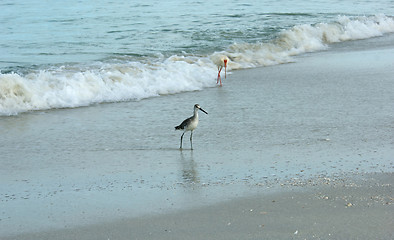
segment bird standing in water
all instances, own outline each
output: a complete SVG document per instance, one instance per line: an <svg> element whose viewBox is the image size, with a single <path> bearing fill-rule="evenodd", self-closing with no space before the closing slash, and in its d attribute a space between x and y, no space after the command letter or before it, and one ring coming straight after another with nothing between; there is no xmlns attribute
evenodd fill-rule
<svg viewBox="0 0 394 240"><path fill-rule="evenodd" d="M190 131L191 131L190 137L191 149L192 151L193 149L192 142L192 138L193 130L196 129L196 128L198 124L198 110L200 110L206 114L209 114L198 105L200 104L195 104L194 107L194 112L193 116L186 119L178 126L175 127L175 130L182 130L184 131L181 137L180 148L181 150L182 148L182 143L185 132Z"/></svg>
<svg viewBox="0 0 394 240"><path fill-rule="evenodd" d="M228 57L224 55L220 55L222 56L214 57L216 58L212 61L217 65L218 69L217 85L220 81L220 86L222 86L221 78L220 73L224 66L225 70L225 79L226 77L226 72L227 64L229 61Z"/></svg>

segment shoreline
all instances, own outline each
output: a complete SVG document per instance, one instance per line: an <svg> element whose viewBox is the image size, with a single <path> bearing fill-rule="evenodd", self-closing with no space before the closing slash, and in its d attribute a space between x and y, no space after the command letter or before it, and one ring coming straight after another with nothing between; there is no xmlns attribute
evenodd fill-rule
<svg viewBox="0 0 394 240"><path fill-rule="evenodd" d="M43 231L36 233L28 233L5 237L4 240L43 239L69 240L117 239L236 239L392 239L394 235L394 184L394 173L370 173L330 178L328 177L312 179L302 182L282 186L280 191L269 194L264 194L264 188L255 187L257 194L247 197L240 197L211 205L156 215L152 215L135 218L126 218L110 222L50 231Z"/></svg>

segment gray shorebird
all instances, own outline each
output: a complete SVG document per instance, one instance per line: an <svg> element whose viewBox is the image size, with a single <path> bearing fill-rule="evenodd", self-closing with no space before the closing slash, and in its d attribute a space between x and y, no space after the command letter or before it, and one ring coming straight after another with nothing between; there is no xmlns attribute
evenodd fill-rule
<svg viewBox="0 0 394 240"><path fill-rule="evenodd" d="M192 138L193 130L196 129L196 128L198 124L198 110L200 110L206 114L209 114L198 105L200 104L195 104L194 107L194 112L193 116L186 119L178 126L175 127L175 130L182 130L184 131L182 135L181 134L180 149L182 149L182 143L185 132L190 131L191 131L190 137L191 149L193 150L192 142Z"/></svg>

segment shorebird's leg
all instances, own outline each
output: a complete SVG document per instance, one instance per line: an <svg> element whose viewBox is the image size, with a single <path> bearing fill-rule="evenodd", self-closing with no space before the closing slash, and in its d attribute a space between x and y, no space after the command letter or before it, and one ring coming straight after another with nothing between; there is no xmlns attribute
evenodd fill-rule
<svg viewBox="0 0 394 240"><path fill-rule="evenodd" d="M219 67L218 70L217 85L219 83L219 79L221 83L221 78L220 73L223 67Z"/></svg>
<svg viewBox="0 0 394 240"><path fill-rule="evenodd" d="M226 76L227 62L229 60L226 59L224 60L225 74L225 78L226 80Z"/></svg>
<svg viewBox="0 0 394 240"><path fill-rule="evenodd" d="M192 141L192 136L193 132L192 130L190 136L191 150L193 150Z"/></svg>
<svg viewBox="0 0 394 240"><path fill-rule="evenodd" d="M182 149L182 144L183 138L185 131L181 136L180 149Z"/></svg>

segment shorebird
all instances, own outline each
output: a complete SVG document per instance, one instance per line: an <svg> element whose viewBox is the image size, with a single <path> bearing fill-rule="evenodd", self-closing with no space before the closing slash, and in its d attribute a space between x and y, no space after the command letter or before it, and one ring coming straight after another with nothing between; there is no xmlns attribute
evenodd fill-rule
<svg viewBox="0 0 394 240"><path fill-rule="evenodd" d="M218 71L217 84L218 84L220 80L220 86L222 86L221 78L220 74L223 67L225 68L225 79L226 77L226 72L227 64L229 61L228 57L224 55L220 55L222 56L215 57L213 61L217 66L218 67Z"/></svg>
<svg viewBox="0 0 394 240"><path fill-rule="evenodd" d="M192 138L193 130L196 129L196 128L198 124L198 110L200 110L206 114L209 114L198 105L200 104L195 104L194 107L194 112L193 116L186 119L178 126L175 127L175 130L182 130L184 131L182 135L181 134L180 149L182 149L182 143L185 132L190 131L191 131L190 137L191 149L192 151L193 149L192 142Z"/></svg>

